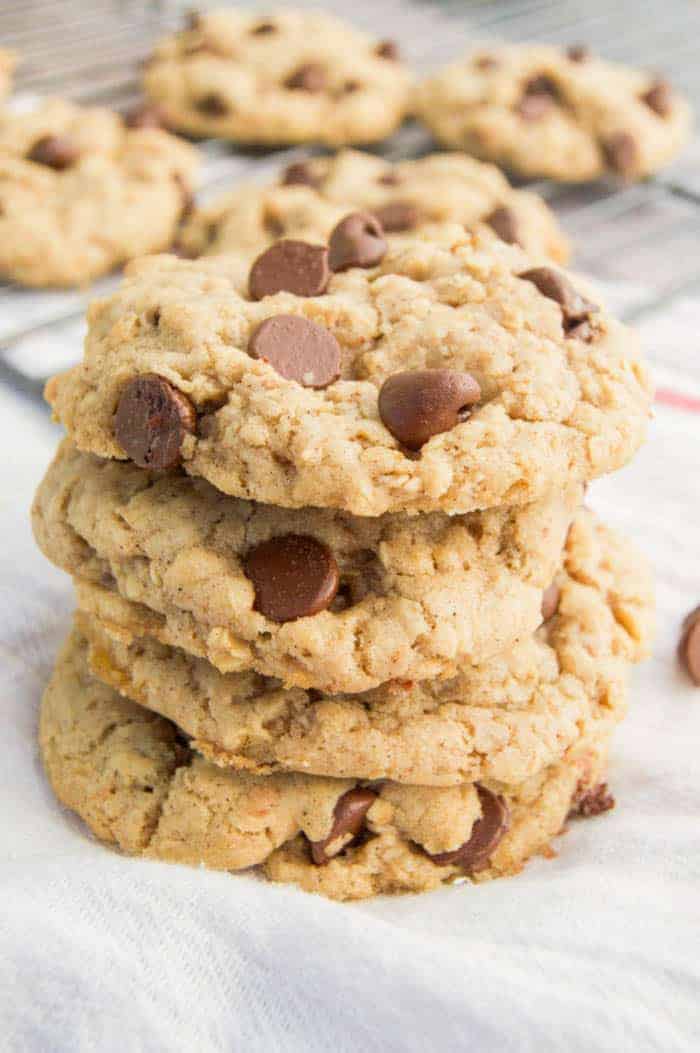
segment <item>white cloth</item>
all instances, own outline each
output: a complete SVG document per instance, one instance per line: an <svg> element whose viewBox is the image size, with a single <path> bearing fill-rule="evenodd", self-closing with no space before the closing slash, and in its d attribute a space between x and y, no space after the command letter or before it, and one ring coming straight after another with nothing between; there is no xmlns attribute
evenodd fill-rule
<svg viewBox="0 0 700 1053"><path fill-rule="evenodd" d="M177 1051L453 1051L691 1052L700 1049L700 848L699 807L700 689L692 687L678 669L675 652L681 617L700 600L700 474L697 468L700 414L660 403L649 444L628 469L593 486L589 501L610 523L628 531L657 566L659 627L655 658L635 673L630 717L619 732L609 777L619 808L599 818L575 823L558 844L558 858L534 860L520 876L476 887L461 886L422 896L342 906L249 878L125 859L90 840L81 824L55 804L42 774L35 741L38 702L60 639L67 630L72 599L68 581L35 552L27 521L27 505L59 435L37 411L0 391L1 460L0 647L4 747L0 767L0 1048L14 1053ZM667 404L672 392L697 394L700 303L687 301L647 321L645 331Z"/></svg>

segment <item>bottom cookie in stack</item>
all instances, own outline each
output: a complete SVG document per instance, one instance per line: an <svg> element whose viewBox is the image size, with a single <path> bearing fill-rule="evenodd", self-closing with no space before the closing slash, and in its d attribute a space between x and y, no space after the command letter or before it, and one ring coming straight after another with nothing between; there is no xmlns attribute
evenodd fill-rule
<svg viewBox="0 0 700 1053"><path fill-rule="evenodd" d="M572 526L548 619L532 639L448 682L390 686L356 697L318 697L318 693L286 690L268 678L219 673L204 662L148 639L115 640L113 628L82 612L60 657L43 702L40 738L46 768L58 798L80 815L97 836L132 854L229 870L261 866L268 877L337 899L355 899L388 892L424 891L466 875L479 880L516 872L531 855L545 850L572 810L598 811L610 735L624 712L626 669L647 653L651 635L652 601L648 570L626 543L582 511ZM122 697L94 673L151 707L146 708ZM254 697L244 698L239 687L245 681ZM331 777L351 768L354 778Z"/></svg>

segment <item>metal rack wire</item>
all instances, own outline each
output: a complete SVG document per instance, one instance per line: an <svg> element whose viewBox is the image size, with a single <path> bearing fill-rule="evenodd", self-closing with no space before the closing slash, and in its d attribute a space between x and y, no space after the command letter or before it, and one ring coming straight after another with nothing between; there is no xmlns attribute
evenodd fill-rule
<svg viewBox="0 0 700 1053"><path fill-rule="evenodd" d="M667 71L677 86L700 105L700 66L697 61L697 41L700 37L700 6L692 0L657 2L590 0L583 2L544 0L382 0L355 0L352 19L382 36L397 37L413 67L424 72L456 56L473 38L498 37L514 40L539 39L554 43L582 41L607 58ZM576 268L592 273L612 291L615 309L632 321L677 296L700 292L700 141L696 141L679 161L654 180L626 189L603 183L579 187L540 183L530 185L548 199L576 243ZM80 101L125 109L138 98L139 65L157 38L181 23L183 4L157 0L148 4L125 0L7 0L0 10L0 44L19 51L23 59L17 78L18 98L58 93ZM0 283L0 381L37 398L48 375L80 358L85 303L116 284L115 276L76 292L38 292ZM261 179L305 150L287 150L264 155L242 152L222 142L206 141L199 144L205 159L201 195L205 197L240 179ZM394 158L416 155L430 148L430 139L422 129L410 124L380 148L383 155ZM331 0L322 5L343 14L346 5ZM320 6L318 1L295 0L294 6Z"/></svg>

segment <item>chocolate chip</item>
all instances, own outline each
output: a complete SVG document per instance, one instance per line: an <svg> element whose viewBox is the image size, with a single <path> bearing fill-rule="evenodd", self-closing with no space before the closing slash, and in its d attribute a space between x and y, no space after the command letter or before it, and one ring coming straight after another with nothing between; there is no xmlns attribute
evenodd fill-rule
<svg viewBox="0 0 700 1053"><path fill-rule="evenodd" d="M575 338L587 343L591 343L595 336L595 330L590 321L587 319L575 324L566 330L567 338Z"/></svg>
<svg viewBox="0 0 700 1053"><path fill-rule="evenodd" d="M350 835L350 840L340 846L340 851L352 842L363 829L367 813L378 795L368 788L356 787L343 794L336 803L333 814L333 824L330 834L322 841L310 842L312 860L318 866L327 864L332 856L327 855L327 850L331 844L340 838L344 838Z"/></svg>
<svg viewBox="0 0 700 1053"><path fill-rule="evenodd" d="M419 217L417 208L412 203L401 201L394 201L372 210L385 232L399 232L413 229L418 225Z"/></svg>
<svg viewBox="0 0 700 1053"><path fill-rule="evenodd" d="M634 172L638 159L638 149L636 141L632 134L623 131L614 134L602 142L602 147L606 162L610 169L625 178L629 178Z"/></svg>
<svg viewBox="0 0 700 1053"><path fill-rule="evenodd" d="M610 810L615 807L615 798L608 790L607 783L600 783L596 787L587 789L581 793L577 792L569 815L587 818L596 816Z"/></svg>
<svg viewBox="0 0 700 1053"><path fill-rule="evenodd" d="M395 438L410 450L417 450L433 436L449 430L466 417L469 408L478 402L481 396L479 384L470 374L446 369L432 369L394 374L386 380L380 390L378 400L379 413L383 423Z"/></svg>
<svg viewBox="0 0 700 1053"><path fill-rule="evenodd" d="M78 146L69 135L47 135L36 141L27 155L28 160L60 171L64 170L73 165L78 160L80 153Z"/></svg>
<svg viewBox="0 0 700 1053"><path fill-rule="evenodd" d="M436 854L426 853L437 866L458 865L464 872L474 872L484 868L495 849L509 828L510 818L509 811L506 801L478 783L476 787L482 810L481 817L475 822L469 840L455 850Z"/></svg>
<svg viewBox="0 0 700 1053"><path fill-rule="evenodd" d="M356 79L352 79L344 82L342 89L342 94L352 94L358 91L362 87L362 83Z"/></svg>
<svg viewBox="0 0 700 1053"><path fill-rule="evenodd" d="M516 213L510 208L506 206L502 206L497 208L485 218L485 223L491 227L501 240L509 244L522 244L520 226Z"/></svg>
<svg viewBox="0 0 700 1053"><path fill-rule="evenodd" d="M479 56L474 59L474 64L475 68L481 71L490 71L499 68L500 62L493 55L485 54Z"/></svg>
<svg viewBox="0 0 700 1053"><path fill-rule="evenodd" d="M642 101L654 111L658 115L664 117L668 116L672 110L673 91L669 83L665 80L661 78L657 78L647 92L641 96Z"/></svg>
<svg viewBox="0 0 700 1053"><path fill-rule="evenodd" d="M155 103L151 103L143 102L127 112L124 117L124 122L127 127L132 129L149 128L162 128L166 127L166 117L164 109Z"/></svg>
<svg viewBox="0 0 700 1053"><path fill-rule="evenodd" d="M193 31L201 28L203 20L201 13L194 9L192 9L185 12L184 17L184 25L186 30Z"/></svg>
<svg viewBox="0 0 700 1053"><path fill-rule="evenodd" d="M400 61L400 51L397 41L390 39L386 39L379 42L375 48L375 54L379 57L393 61Z"/></svg>
<svg viewBox="0 0 700 1053"><path fill-rule="evenodd" d="M259 23L250 30L251 34L256 36L267 35L277 32L277 27L272 21L264 21Z"/></svg>
<svg viewBox="0 0 700 1053"><path fill-rule="evenodd" d="M281 623L316 614L328 608L335 596L339 582L339 572L335 558L326 545L309 536L289 534L271 538L249 551L244 560L244 572L252 582L255 592L254 609L273 621Z"/></svg>
<svg viewBox="0 0 700 1053"><path fill-rule="evenodd" d="M380 185L387 186L392 186L392 187L400 185L401 180L399 176L395 171L389 170L378 177L377 181Z"/></svg>
<svg viewBox="0 0 700 1053"><path fill-rule="evenodd" d="M144 374L134 378L127 383L121 394L114 419L114 435L124 452L140 467L158 470L171 468L179 463L181 448L186 434L195 432L196 412L189 398L158 374Z"/></svg>
<svg viewBox="0 0 700 1053"><path fill-rule="evenodd" d="M387 250L387 245L382 227L376 216L368 213L356 212L344 217L332 231L329 240L329 253L328 260L331 271L338 272L354 267L370 268L380 262Z"/></svg>
<svg viewBox="0 0 700 1053"><path fill-rule="evenodd" d="M569 46L566 50L566 54L569 60L576 63L582 63L588 60L591 54L589 47L583 44L576 44Z"/></svg>
<svg viewBox="0 0 700 1053"><path fill-rule="evenodd" d="M320 296L326 289L330 275L328 260L328 251L326 247L292 239L284 239L274 244L256 259L251 269L249 279L249 292L252 299L258 300L281 291L286 291L302 297Z"/></svg>
<svg viewBox="0 0 700 1053"><path fill-rule="evenodd" d="M543 592L541 606L542 622L544 623L550 620L557 612L560 599L560 589L555 583L551 583Z"/></svg>
<svg viewBox="0 0 700 1053"><path fill-rule="evenodd" d="M544 267L539 267L521 273L519 277L532 283L536 286L542 295L558 303L561 307L563 318L563 326L567 335L575 335L578 324L588 320L590 314L598 310L597 306L580 295L567 278L562 274L550 268Z"/></svg>
<svg viewBox="0 0 700 1053"><path fill-rule="evenodd" d="M195 101L195 106L198 111L208 116L217 117L225 116L230 111L227 102L221 96L216 93L208 93Z"/></svg>
<svg viewBox="0 0 700 1053"><path fill-rule="evenodd" d="M325 89L327 81L326 69L321 65L317 63L308 63L299 67L286 79L284 83L287 88L291 90L302 90L311 93L319 93Z"/></svg>
<svg viewBox="0 0 700 1053"><path fill-rule="evenodd" d="M700 606L687 616L683 624L683 629L679 646L679 657L687 672L694 683L700 687Z"/></svg>
<svg viewBox="0 0 700 1053"><path fill-rule="evenodd" d="M339 345L333 334L323 326L298 315L282 314L267 319L255 330L247 350L252 357L267 362L284 378L296 381L306 387L325 388L340 376L341 353Z"/></svg>
<svg viewBox="0 0 700 1053"><path fill-rule="evenodd" d="M317 187L321 181L314 174L309 164L305 162L297 162L289 165L284 171L281 181L281 185L305 185L313 187Z"/></svg>

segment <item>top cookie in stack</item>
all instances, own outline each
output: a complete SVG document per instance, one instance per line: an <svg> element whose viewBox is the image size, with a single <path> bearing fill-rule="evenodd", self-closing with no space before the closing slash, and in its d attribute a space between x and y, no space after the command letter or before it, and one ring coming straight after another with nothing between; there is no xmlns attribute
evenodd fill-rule
<svg viewBox="0 0 700 1053"><path fill-rule="evenodd" d="M354 213L336 225L327 246L283 239L259 257L242 280L240 261L223 256L194 262L159 256L132 264L119 291L91 306L84 362L48 384L47 397L79 449L156 469L181 465L226 494L285 507L310 506L341 509L360 516L441 511L454 514L501 505L522 505L575 482L580 484L624 465L644 439L651 394L649 379L638 358L635 334L610 316L575 279L501 241L491 230L445 226L387 240L373 217Z"/></svg>

